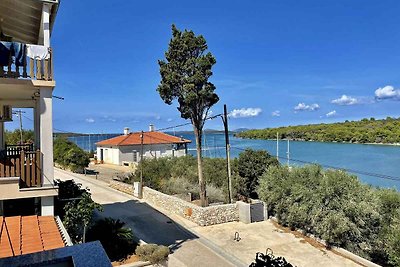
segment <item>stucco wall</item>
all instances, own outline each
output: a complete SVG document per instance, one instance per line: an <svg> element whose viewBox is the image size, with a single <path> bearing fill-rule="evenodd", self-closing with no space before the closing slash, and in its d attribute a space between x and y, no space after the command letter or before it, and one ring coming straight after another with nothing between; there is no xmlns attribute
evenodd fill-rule
<svg viewBox="0 0 400 267"><path fill-rule="evenodd" d="M176 197L170 196L157 191L147 187L143 187L143 199L151 204L155 206L184 217L192 221L201 226L205 226L235 221L239 221L239 214L237 204L227 204L205 207L200 207L194 204L185 201Z"/></svg>
<svg viewBox="0 0 400 267"><path fill-rule="evenodd" d="M117 147L105 146L103 147L97 147L97 159L100 160L101 160L101 154L100 150L102 149L103 151L103 162L106 163L120 165L119 156L119 150Z"/></svg>
<svg viewBox="0 0 400 267"><path fill-rule="evenodd" d="M97 147L97 157L100 161L100 149L103 149L103 159L104 163L107 163L121 165L125 162L134 162L135 158L139 163L140 159L141 145L133 145L131 146L123 146L117 147L105 146L101 146ZM185 149L180 149L173 152L172 150L175 145L168 144L157 145L143 145L143 152L144 158L167 157L171 157L173 156L178 157L186 155ZM135 157L133 153L136 153L136 157Z"/></svg>

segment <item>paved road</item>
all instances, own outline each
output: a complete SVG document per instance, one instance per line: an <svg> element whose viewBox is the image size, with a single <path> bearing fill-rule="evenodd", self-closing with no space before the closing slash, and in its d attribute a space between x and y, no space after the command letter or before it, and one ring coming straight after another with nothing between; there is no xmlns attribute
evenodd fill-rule
<svg viewBox="0 0 400 267"><path fill-rule="evenodd" d="M93 200L103 205L105 211L99 216L109 216L126 222L128 226L132 228L135 235L140 239L148 243L154 243L166 245L172 247L173 253L169 259L169 266L220 266L218 267L244 266L240 262L214 247L207 241L182 228L170 218L159 212L144 202L142 202L128 195L108 187L107 183L97 180L92 177L87 177L61 170L55 168L55 178L63 180L73 179L84 186L89 188L92 194Z"/></svg>

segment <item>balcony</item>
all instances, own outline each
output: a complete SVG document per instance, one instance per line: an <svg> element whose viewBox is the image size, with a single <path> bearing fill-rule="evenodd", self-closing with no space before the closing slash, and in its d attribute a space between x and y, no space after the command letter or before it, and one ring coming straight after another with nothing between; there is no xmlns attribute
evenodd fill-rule
<svg viewBox="0 0 400 267"><path fill-rule="evenodd" d="M39 150L33 151L33 145L14 145L12 146L7 146L6 149L1 152L0 159L0 179L3 178L19 177L19 187L23 188L42 187L41 158L41 153Z"/></svg>
<svg viewBox="0 0 400 267"><path fill-rule="evenodd" d="M23 43L15 42L6 42L0 41L0 78L28 79L33 80L53 81L53 61L52 50L43 46L35 45L27 45Z"/></svg>

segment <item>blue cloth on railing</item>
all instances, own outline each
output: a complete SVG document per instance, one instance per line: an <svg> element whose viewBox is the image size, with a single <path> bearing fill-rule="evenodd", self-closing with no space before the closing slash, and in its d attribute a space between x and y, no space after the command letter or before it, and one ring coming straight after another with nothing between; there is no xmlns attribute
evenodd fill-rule
<svg viewBox="0 0 400 267"><path fill-rule="evenodd" d="M27 45L17 42L5 42L1 41L0 44L0 66L7 66L9 62L9 58L11 54L13 59L13 63L18 67L23 66L26 59L25 46Z"/></svg>
<svg viewBox="0 0 400 267"><path fill-rule="evenodd" d="M25 51L25 47L26 45L22 43L13 42L13 55L15 58L15 62L16 66L23 66L26 58L25 55L26 55Z"/></svg>
<svg viewBox="0 0 400 267"><path fill-rule="evenodd" d="M0 42L0 66L7 66L9 61L9 57L11 52L12 44L11 42Z"/></svg>

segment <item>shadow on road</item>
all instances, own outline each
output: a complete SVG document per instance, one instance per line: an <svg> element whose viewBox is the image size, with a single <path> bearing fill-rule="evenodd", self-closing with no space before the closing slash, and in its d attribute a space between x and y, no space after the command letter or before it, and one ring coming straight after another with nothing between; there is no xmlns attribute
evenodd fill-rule
<svg viewBox="0 0 400 267"><path fill-rule="evenodd" d="M177 223L167 216L156 210L146 203L143 203L136 200L128 200L130 201L105 204L103 204L104 211L95 215L98 217L111 217L115 219L119 219L127 224L127 226L131 228L134 234L137 238L146 242L147 243L154 243L169 246L173 251L177 249L186 241L199 238L199 237L184 229L177 224Z"/></svg>

